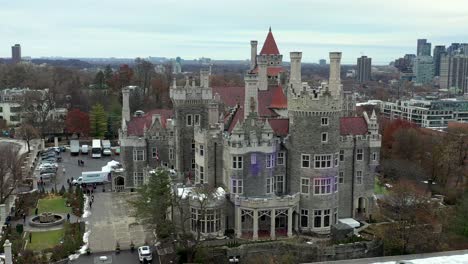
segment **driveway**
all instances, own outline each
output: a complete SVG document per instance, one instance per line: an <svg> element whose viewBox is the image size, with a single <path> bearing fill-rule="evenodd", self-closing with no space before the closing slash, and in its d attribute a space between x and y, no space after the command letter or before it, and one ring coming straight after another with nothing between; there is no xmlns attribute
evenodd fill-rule
<svg viewBox="0 0 468 264"><path fill-rule="evenodd" d="M94 195L95 199L91 209L91 214L88 219L90 232L89 241L89 246L92 252L102 252L115 250L116 243L119 242L121 249L129 249L132 241L137 247L145 244L146 240L149 244L152 240L151 231L147 230L137 223L135 218L131 216L132 208L127 202L128 197L136 194L121 192L117 193L113 192L103 192L98 186L97 191Z"/></svg>

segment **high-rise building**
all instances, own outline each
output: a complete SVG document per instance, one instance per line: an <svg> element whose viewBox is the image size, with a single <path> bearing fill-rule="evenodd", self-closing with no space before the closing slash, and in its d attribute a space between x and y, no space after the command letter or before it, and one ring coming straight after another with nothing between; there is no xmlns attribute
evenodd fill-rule
<svg viewBox="0 0 468 264"><path fill-rule="evenodd" d="M424 84L428 84L432 83L434 75L434 67L433 58L430 56L417 56L413 66L413 71L415 75L415 83L420 85Z"/></svg>
<svg viewBox="0 0 468 264"><path fill-rule="evenodd" d="M12 46L12 62L15 63L19 63L21 60L21 48L20 44L14 44L16 45Z"/></svg>
<svg viewBox="0 0 468 264"><path fill-rule="evenodd" d="M366 56L361 56L361 57L357 59L357 80L361 83L366 82L371 80L371 58L369 58Z"/></svg>
<svg viewBox="0 0 468 264"><path fill-rule="evenodd" d="M327 64L326 60L324 59L320 59L319 61L319 65L322 66L326 66Z"/></svg>
<svg viewBox="0 0 468 264"><path fill-rule="evenodd" d="M462 55L462 54L451 56L447 53L443 53L441 57L441 69L440 84L440 88L443 89L455 88L461 90L464 94L468 94L468 55Z"/></svg>
<svg viewBox="0 0 468 264"><path fill-rule="evenodd" d="M446 50L445 46L443 45L436 45L433 52L434 66L434 72L435 76L440 76L440 63L442 52L443 54Z"/></svg>
<svg viewBox="0 0 468 264"><path fill-rule="evenodd" d="M418 39L417 42L417 56L430 56L431 54L431 43L429 43L428 44L427 39Z"/></svg>

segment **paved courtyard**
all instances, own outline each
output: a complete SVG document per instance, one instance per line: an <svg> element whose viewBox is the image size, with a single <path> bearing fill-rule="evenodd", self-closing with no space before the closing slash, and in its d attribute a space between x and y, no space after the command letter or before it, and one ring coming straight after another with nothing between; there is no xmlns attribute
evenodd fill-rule
<svg viewBox="0 0 468 264"><path fill-rule="evenodd" d="M89 245L93 252L101 252L114 250L117 242L119 242L121 249L129 249L132 240L137 247L145 244L145 240L151 242L152 240L151 231L145 231L142 226L136 223L136 219L131 216L132 207L127 203L127 199L134 194L122 192L123 193L107 192L103 193L98 187L98 191L95 195L95 199L91 209L91 215L89 218L89 226L90 230Z"/></svg>
<svg viewBox="0 0 468 264"><path fill-rule="evenodd" d="M116 255L115 252L110 252L94 253L89 256L85 255L80 256L77 260L70 262L70 264L100 264L99 257L102 256L108 256L108 261L103 264L135 264L140 263L138 259L138 255L137 251L131 252L128 250L126 251L122 251L120 254ZM158 264L159 262L157 255L153 253L153 259L152 264Z"/></svg>

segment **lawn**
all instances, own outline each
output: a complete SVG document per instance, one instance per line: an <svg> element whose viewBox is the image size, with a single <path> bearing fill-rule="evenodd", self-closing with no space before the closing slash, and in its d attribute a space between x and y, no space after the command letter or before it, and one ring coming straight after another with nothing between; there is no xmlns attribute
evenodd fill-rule
<svg viewBox="0 0 468 264"><path fill-rule="evenodd" d="M55 197L48 197L41 199L39 199L38 204L38 208L39 214L42 213L47 212L58 213L62 213L66 214L67 213L71 213L71 208L66 206L66 200L63 198L59 196ZM33 208L32 210L31 208L31 213L34 213L35 208Z"/></svg>
<svg viewBox="0 0 468 264"><path fill-rule="evenodd" d="M375 178L374 189L374 193L377 194L387 194L388 192L389 191L385 188L386 187L382 185L377 177Z"/></svg>
<svg viewBox="0 0 468 264"><path fill-rule="evenodd" d="M32 235L32 243L28 243L30 242L28 240L27 249L35 251L40 251L48 248L52 248L60 243L60 242L64 236L64 228L59 230L48 231L42 232L33 232ZM26 235L26 239L30 240L29 239L29 235L30 234Z"/></svg>

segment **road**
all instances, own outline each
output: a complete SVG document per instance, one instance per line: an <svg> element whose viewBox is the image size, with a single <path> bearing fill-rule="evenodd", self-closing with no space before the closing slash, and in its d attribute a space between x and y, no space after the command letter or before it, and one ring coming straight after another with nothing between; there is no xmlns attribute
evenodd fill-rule
<svg viewBox="0 0 468 264"><path fill-rule="evenodd" d="M70 264L95 264L100 263L98 260L100 256L106 256L113 261L111 262L106 262L109 264L138 264L140 263L138 259L138 254L136 250L133 253L129 250L125 251L121 251L121 253L117 255L113 252L107 252L95 254L88 255L84 255L80 256L77 260L70 262ZM159 261L156 255L157 254L153 254L153 259L152 264L159 264ZM94 261L97 260L97 262Z"/></svg>

